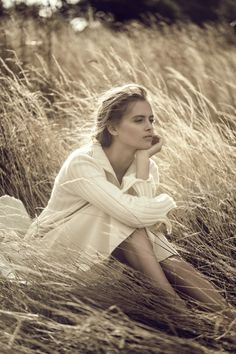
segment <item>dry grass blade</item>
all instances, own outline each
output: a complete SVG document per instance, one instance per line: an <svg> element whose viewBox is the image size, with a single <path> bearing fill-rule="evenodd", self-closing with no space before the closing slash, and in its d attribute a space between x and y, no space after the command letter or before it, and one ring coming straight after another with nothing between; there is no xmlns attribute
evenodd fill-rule
<svg viewBox="0 0 236 354"><path fill-rule="evenodd" d="M166 138L167 143L157 158L161 177L158 191L172 194L179 207L172 215L173 233L170 237L185 258L211 280L232 305L236 306L235 289L235 179L235 108L236 87L233 81L236 69L235 50L227 26L199 28L193 25L182 27L143 28L134 23L115 36L101 25L95 32L89 27L85 33L76 34L64 23L51 24L50 46L46 46L49 28L30 19L24 20L26 44L19 50L21 33L11 18L4 22L7 27L5 47L1 46L0 75L0 193L12 195L21 199L32 217L36 216L47 203L56 173L69 151L87 141L87 136L93 128L97 94L111 86L127 82L138 82L149 88L153 99L157 122L156 131ZM196 302L187 301L188 307L183 311L139 273L116 262L103 262L92 266L92 259L84 255L83 262L93 267L86 271L81 268L79 260L68 266L49 260L32 244L24 242L15 232L5 232L1 226L1 259L7 260L16 274L11 279L1 276L0 344L2 353L165 353L222 354L236 351L235 322L228 319L224 312L208 313L201 311ZM35 42L37 55L28 43Z"/></svg>

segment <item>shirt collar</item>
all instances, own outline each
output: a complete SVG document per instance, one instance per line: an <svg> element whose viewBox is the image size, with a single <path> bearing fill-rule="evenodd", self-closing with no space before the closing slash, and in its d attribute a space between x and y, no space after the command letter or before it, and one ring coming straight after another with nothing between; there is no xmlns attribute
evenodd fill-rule
<svg viewBox="0 0 236 354"><path fill-rule="evenodd" d="M114 170L110 162L101 145L99 142L93 142L92 145L92 155L94 158L99 164L103 169L110 173L118 180ZM124 176L130 175L130 174L135 172L136 170L136 164L135 157L134 159L129 167L126 172Z"/></svg>

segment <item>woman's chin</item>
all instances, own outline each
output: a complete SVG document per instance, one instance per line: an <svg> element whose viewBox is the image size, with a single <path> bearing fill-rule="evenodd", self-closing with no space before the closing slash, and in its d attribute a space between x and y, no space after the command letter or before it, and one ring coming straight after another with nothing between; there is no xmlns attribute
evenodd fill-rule
<svg viewBox="0 0 236 354"><path fill-rule="evenodd" d="M147 147L150 147L152 145L152 141L150 140L146 140L143 145Z"/></svg>
<svg viewBox="0 0 236 354"><path fill-rule="evenodd" d="M137 148L139 150L146 150L150 148L151 144L152 143L148 143L144 144L140 144Z"/></svg>

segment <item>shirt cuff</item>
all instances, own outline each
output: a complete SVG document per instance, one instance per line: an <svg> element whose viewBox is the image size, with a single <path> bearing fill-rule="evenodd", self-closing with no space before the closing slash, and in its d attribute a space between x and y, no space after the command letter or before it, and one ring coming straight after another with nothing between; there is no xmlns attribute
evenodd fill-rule
<svg viewBox="0 0 236 354"><path fill-rule="evenodd" d="M160 219L159 218L158 223L164 223L166 227L167 234L170 235L171 235L172 231L172 226L171 222L166 215L165 217L162 218L164 219Z"/></svg>
<svg viewBox="0 0 236 354"><path fill-rule="evenodd" d="M170 211L171 210L177 207L177 205L173 198L167 194L165 193L163 193L156 197L159 201L163 203L163 207L164 211L163 216L158 218L158 222L164 223L166 227L168 235L169 233L169 236L172 232L172 225L167 215Z"/></svg>
<svg viewBox="0 0 236 354"><path fill-rule="evenodd" d="M138 196L145 196L150 198L154 197L155 191L156 188L154 179L152 175L150 174L147 180L144 179L135 177L135 173L131 174L123 177L122 184L122 188L121 188L124 193L132 187L136 192L137 192Z"/></svg>

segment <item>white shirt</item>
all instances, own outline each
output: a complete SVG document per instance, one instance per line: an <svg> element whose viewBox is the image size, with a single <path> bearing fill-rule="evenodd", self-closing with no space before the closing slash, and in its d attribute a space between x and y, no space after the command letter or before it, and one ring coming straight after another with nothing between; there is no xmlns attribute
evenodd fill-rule
<svg viewBox="0 0 236 354"><path fill-rule="evenodd" d="M159 222L165 222L169 234L171 230L171 224L167 216L168 212L177 206L172 197L165 193L158 195L157 190L159 183L158 165L150 157L149 176L147 180L136 178L136 163L135 158L126 172L120 184L107 156L99 142L92 142L72 152L62 166L56 178L48 204L41 214L34 220L27 233L25 238L38 238L41 246L45 246L48 254L58 257L62 261L70 254L79 255L80 251L92 256L93 260L97 261L103 257L107 258L117 246L131 234L137 228L146 228L147 234L154 243L156 238L149 228ZM162 233L158 235L165 249L164 251L154 244L154 251L158 259L165 259L169 254L177 253Z"/></svg>

